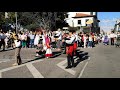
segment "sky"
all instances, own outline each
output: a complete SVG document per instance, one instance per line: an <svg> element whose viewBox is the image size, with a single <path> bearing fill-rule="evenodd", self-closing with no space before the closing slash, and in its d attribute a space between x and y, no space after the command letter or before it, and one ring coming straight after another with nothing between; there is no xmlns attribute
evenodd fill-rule
<svg viewBox="0 0 120 90"><path fill-rule="evenodd" d="M120 12L98 12L98 18L100 21L99 25L100 25L101 30L104 30L106 32L112 30L110 29L114 29L114 26L116 22L116 20L120 19Z"/></svg>

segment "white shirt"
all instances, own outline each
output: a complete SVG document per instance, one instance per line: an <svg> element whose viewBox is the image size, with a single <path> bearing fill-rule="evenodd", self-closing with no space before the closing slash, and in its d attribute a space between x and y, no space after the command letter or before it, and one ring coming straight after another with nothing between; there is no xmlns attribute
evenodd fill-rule
<svg viewBox="0 0 120 90"><path fill-rule="evenodd" d="M39 35L36 35L34 41L34 45L38 45L39 41Z"/></svg>
<svg viewBox="0 0 120 90"><path fill-rule="evenodd" d="M24 39L28 37L25 35L21 35L21 40L26 40Z"/></svg>
<svg viewBox="0 0 120 90"><path fill-rule="evenodd" d="M76 37L75 41L78 41L78 36L79 35L75 34L75 39Z"/></svg>
<svg viewBox="0 0 120 90"><path fill-rule="evenodd" d="M73 34L70 39L71 40L65 40L67 44L73 44L75 40L75 36Z"/></svg>
<svg viewBox="0 0 120 90"><path fill-rule="evenodd" d="M10 34L8 33L4 34L8 37L10 37Z"/></svg>
<svg viewBox="0 0 120 90"><path fill-rule="evenodd" d="M58 40L62 40L62 35L61 31L56 31L56 36L60 36L58 38Z"/></svg>
<svg viewBox="0 0 120 90"><path fill-rule="evenodd" d="M34 41L34 45L38 45L40 39L40 35L36 35ZM43 39L42 43L45 44L45 39L44 35L42 35L42 39Z"/></svg>
<svg viewBox="0 0 120 90"><path fill-rule="evenodd" d="M14 39L15 45L16 47L20 47L21 45L21 41L15 40ZM17 41L18 41L18 42L17 43Z"/></svg>
<svg viewBox="0 0 120 90"><path fill-rule="evenodd" d="M113 32L111 35L110 33L110 38L114 38L115 36L115 34Z"/></svg>
<svg viewBox="0 0 120 90"><path fill-rule="evenodd" d="M89 37L89 41L92 41L92 37Z"/></svg>
<svg viewBox="0 0 120 90"><path fill-rule="evenodd" d="M35 34L34 36L34 34L31 34L29 35L30 39L34 39Z"/></svg>

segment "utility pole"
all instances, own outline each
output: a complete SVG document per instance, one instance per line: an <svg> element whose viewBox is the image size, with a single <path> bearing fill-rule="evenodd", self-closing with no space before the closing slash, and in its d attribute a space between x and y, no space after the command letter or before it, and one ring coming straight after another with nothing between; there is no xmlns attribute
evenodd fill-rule
<svg viewBox="0 0 120 90"><path fill-rule="evenodd" d="M5 12L5 28L7 32L7 28L8 26L7 23L8 25L8 20L9 16L8 18L8 12Z"/></svg>
<svg viewBox="0 0 120 90"><path fill-rule="evenodd" d="M15 12L16 24L16 35L18 33L17 28L17 12Z"/></svg>

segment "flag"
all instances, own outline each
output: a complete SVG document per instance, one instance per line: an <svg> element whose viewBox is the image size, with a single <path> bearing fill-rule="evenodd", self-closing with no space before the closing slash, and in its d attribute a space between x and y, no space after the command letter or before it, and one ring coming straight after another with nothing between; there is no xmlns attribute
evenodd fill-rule
<svg viewBox="0 0 120 90"><path fill-rule="evenodd" d="M5 18L8 18L8 14L9 13L5 12Z"/></svg>

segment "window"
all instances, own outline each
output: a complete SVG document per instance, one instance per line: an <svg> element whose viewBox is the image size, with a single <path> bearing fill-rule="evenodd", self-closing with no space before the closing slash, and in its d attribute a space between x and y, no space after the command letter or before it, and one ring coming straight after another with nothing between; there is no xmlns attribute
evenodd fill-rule
<svg viewBox="0 0 120 90"><path fill-rule="evenodd" d="M78 24L81 24L81 20L78 20Z"/></svg>
<svg viewBox="0 0 120 90"><path fill-rule="evenodd" d="M90 20L88 19L86 19L86 22ZM86 26L88 26L87 23Z"/></svg>

